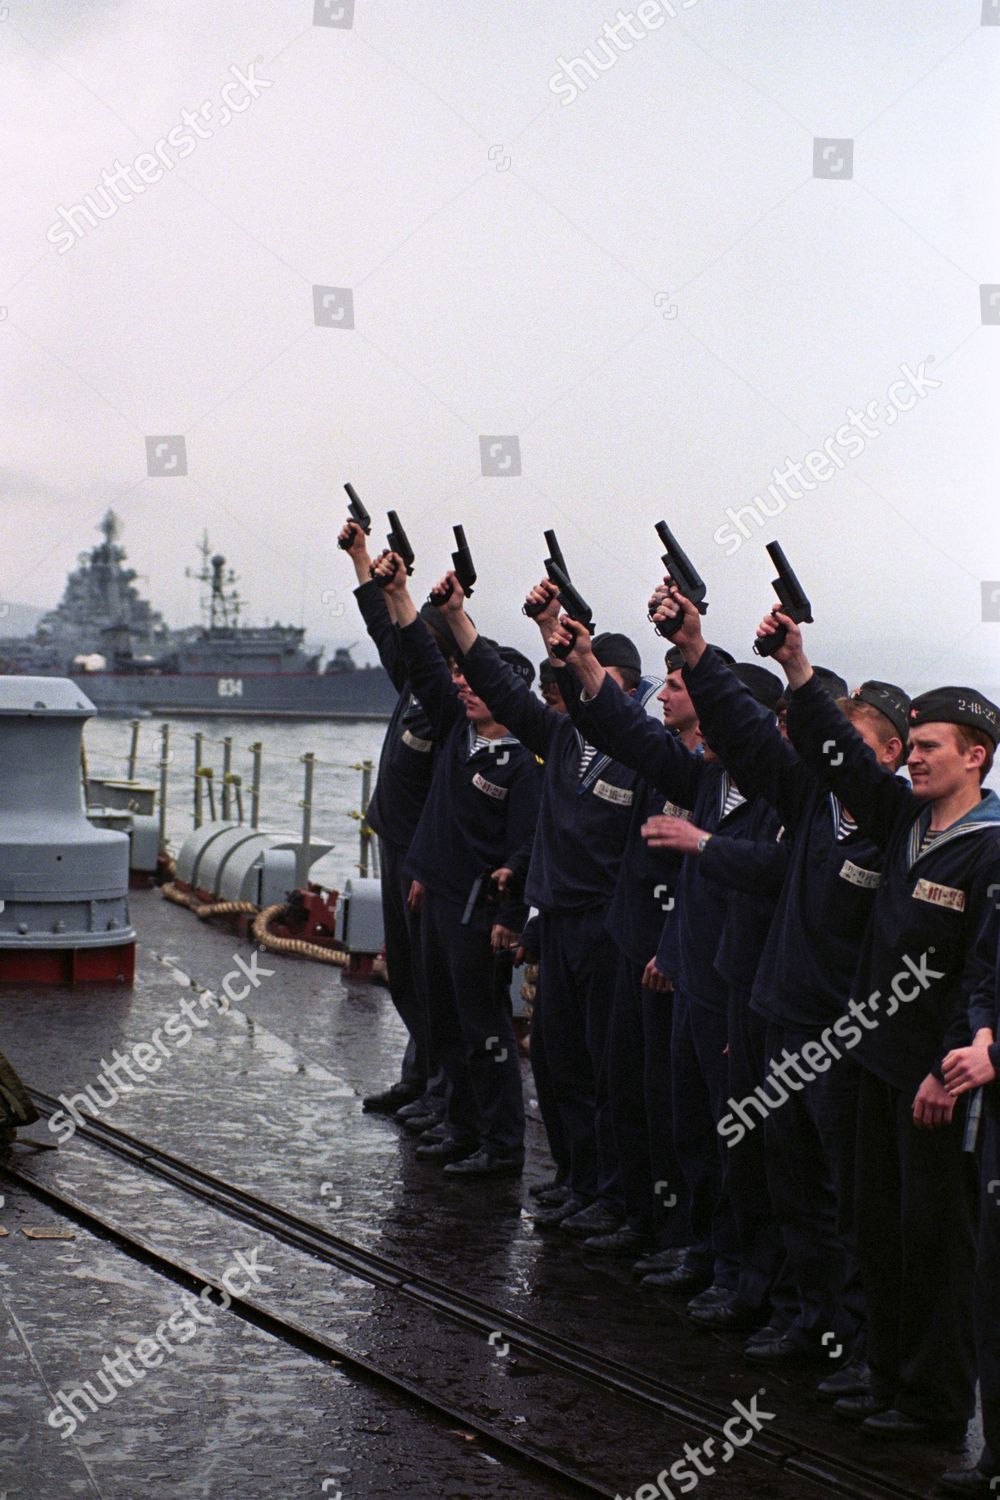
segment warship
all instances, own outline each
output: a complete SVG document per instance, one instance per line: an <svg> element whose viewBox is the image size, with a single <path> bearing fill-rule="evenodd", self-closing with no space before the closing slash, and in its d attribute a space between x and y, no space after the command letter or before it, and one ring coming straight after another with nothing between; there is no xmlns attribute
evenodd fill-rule
<svg viewBox="0 0 1000 1500"><path fill-rule="evenodd" d="M329 661L306 645L304 628L282 625L249 626L238 623L243 604L236 589L237 578L222 555L212 554L206 534L201 543L202 566L190 575L204 585L203 624L173 631L136 587L137 572L127 565L119 518L109 509L99 526L103 541L78 557L78 567L69 574L61 603L41 618L34 635L0 640L0 674L71 677L104 715L211 715L332 719L388 719L396 702L397 693L383 667L357 667L349 647L338 647Z"/></svg>

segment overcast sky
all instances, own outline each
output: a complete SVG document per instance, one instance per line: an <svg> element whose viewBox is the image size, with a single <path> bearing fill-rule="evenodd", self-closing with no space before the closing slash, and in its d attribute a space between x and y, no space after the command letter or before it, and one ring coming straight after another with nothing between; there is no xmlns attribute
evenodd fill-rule
<svg viewBox="0 0 1000 1500"><path fill-rule="evenodd" d="M710 636L744 656L772 591L764 542L779 537L814 601L813 655L851 677L890 676L909 688L970 680L1000 696L1000 516L997 451L1000 302L980 289L1000 281L995 149L1000 121L1000 34L979 0L692 0L617 6L576 0L355 0L289 0L12 0L0 31L5 130L0 355L5 398L1 598L51 607L109 503L122 515L130 559L171 624L194 619L198 592L183 576L203 527L241 573L251 620L290 619L329 640L357 638L349 565L334 545L348 478L378 518L398 507L418 555L414 586L423 593L448 559L451 524L464 522L481 576L473 613L490 632L539 653L519 602L541 570L543 528L552 526L600 626L630 630L653 666L658 652L642 603L659 573L654 521L666 517L709 584ZM148 474L146 438L184 437L187 473L172 447L160 452L167 474ZM140 188L125 200L95 192L117 163ZM518 448L485 446L501 473L482 474L482 437L518 439ZM91 226L76 208L88 193L109 216ZM351 309L313 288L351 289Z"/></svg>

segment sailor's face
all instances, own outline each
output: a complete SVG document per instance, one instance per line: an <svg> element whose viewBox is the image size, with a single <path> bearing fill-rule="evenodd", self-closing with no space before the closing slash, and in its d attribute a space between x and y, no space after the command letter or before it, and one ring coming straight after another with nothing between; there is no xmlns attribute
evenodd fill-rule
<svg viewBox="0 0 1000 1500"><path fill-rule="evenodd" d="M657 699L662 704L663 723L679 734L693 727L697 721L697 715L689 694L681 672L675 671L668 674L663 686L657 695Z"/></svg>
<svg viewBox="0 0 1000 1500"><path fill-rule="evenodd" d="M485 703L473 692L457 664L453 662L451 666L452 679L459 691L457 695L465 710L467 718L475 725L485 723L491 720L491 714Z"/></svg>
<svg viewBox="0 0 1000 1500"><path fill-rule="evenodd" d="M941 799L958 793L967 783L970 770L978 770L984 755L981 747L965 748L952 725L945 723L932 723L919 726L910 730L908 770L915 795L926 800Z"/></svg>

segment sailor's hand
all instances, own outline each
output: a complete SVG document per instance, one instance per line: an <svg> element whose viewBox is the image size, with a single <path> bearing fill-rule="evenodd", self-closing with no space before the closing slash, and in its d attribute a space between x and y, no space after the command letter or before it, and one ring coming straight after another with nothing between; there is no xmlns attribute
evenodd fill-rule
<svg viewBox="0 0 1000 1500"><path fill-rule="evenodd" d="M541 607L540 612L533 617L541 629L546 624L554 623L559 613L559 592L547 577L533 586L526 597L525 603Z"/></svg>
<svg viewBox="0 0 1000 1500"><path fill-rule="evenodd" d="M929 1074L922 1082L914 1099L912 1112L914 1125L919 1128L939 1128L951 1122L956 1100L933 1075Z"/></svg>
<svg viewBox="0 0 1000 1500"><path fill-rule="evenodd" d="M353 520L348 520L341 530L338 536L338 541L353 559L367 558L367 537L360 524Z"/></svg>
<svg viewBox="0 0 1000 1500"><path fill-rule="evenodd" d="M407 904L410 911L415 913L421 911L424 894L424 886L419 882L414 879L411 883L407 899Z"/></svg>
<svg viewBox="0 0 1000 1500"><path fill-rule="evenodd" d="M680 618L681 624L667 637L681 649L695 645L702 641L701 616L696 606L682 594L667 574L663 585L657 587L649 602L649 612L654 624L675 622Z"/></svg>
<svg viewBox="0 0 1000 1500"><path fill-rule="evenodd" d="M803 637L798 625L776 608L763 618L756 632L758 638L773 636L781 625L787 630L781 646L773 653L773 659L783 667L804 655Z"/></svg>
<svg viewBox="0 0 1000 1500"><path fill-rule="evenodd" d="M447 614L457 614L463 610L465 599L464 591L455 572L450 569L434 586L431 592L435 595L447 595L438 607Z"/></svg>
<svg viewBox="0 0 1000 1500"><path fill-rule="evenodd" d="M660 814L649 819L641 829L642 836L652 848L668 849L681 854L697 854L699 841L706 836L705 830L698 828L689 820L670 815Z"/></svg>
<svg viewBox="0 0 1000 1500"><path fill-rule="evenodd" d="M649 960L644 969L641 981L641 986L654 992L663 993L670 993L673 989L672 980L657 969L655 957Z"/></svg>
<svg viewBox="0 0 1000 1500"><path fill-rule="evenodd" d="M502 866L492 872L491 878L495 881L498 889L501 894L505 894L514 877L514 872L510 867Z"/></svg>
<svg viewBox="0 0 1000 1500"><path fill-rule="evenodd" d="M372 566L373 576L384 581L383 585L387 594L395 595L405 593L407 586L407 572L402 558L394 552L384 551Z"/></svg>
<svg viewBox="0 0 1000 1500"><path fill-rule="evenodd" d="M967 1091L993 1082L997 1075L989 1056L989 1040L982 1043L976 1042L968 1047L953 1050L945 1056L942 1066L945 1087L953 1098Z"/></svg>
<svg viewBox="0 0 1000 1500"><path fill-rule="evenodd" d="M491 929L491 945L493 952L497 954L515 951L519 944L519 933L497 922Z"/></svg>

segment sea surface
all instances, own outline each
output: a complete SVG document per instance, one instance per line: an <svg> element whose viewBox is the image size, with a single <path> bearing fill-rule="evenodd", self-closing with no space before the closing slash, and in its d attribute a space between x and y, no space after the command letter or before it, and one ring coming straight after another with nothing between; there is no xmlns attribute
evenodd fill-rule
<svg viewBox="0 0 1000 1500"><path fill-rule="evenodd" d="M384 721L335 722L262 719L160 718L140 720L136 780L159 785L162 725L168 728L167 841L174 853L194 824L195 734L204 734L201 765L212 767L217 813L219 817L225 736L232 737L232 770L243 778L243 819L249 823L252 768L251 746L258 740L263 746L260 828L270 831L301 834L305 767L301 758L306 751L316 755L313 797L312 840L332 844L332 850L313 866L312 879L341 890L345 880L359 873L359 814L362 807L362 775L359 766L367 758L375 767L386 726ZM97 717L85 724L84 743L89 776L125 777L132 731L128 720Z"/></svg>

